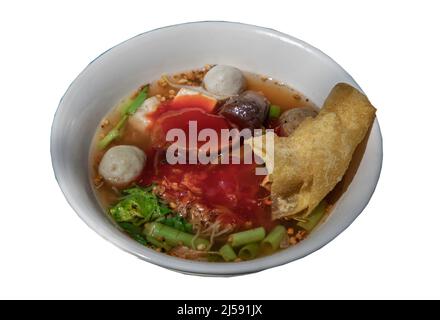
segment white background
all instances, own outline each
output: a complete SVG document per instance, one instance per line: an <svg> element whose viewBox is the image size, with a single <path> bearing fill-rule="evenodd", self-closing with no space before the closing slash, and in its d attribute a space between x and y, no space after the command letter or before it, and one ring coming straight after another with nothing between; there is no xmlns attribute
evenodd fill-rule
<svg viewBox="0 0 440 320"><path fill-rule="evenodd" d="M440 298L440 177L439 170L440 106L439 101L440 11L436 1L276 1L215 1L169 0L165 1L2 1L0 5L0 134L0 298L128 298L151 299L179 298L256 299L354 298ZM50 160L49 143L50 126L60 98L72 80L91 60L110 47L141 32L166 25L197 20L230 20L270 27L302 39L319 48L336 60L355 78L377 108L384 141L384 164L379 184L368 206L357 220L340 236L322 249L305 258L287 265L250 275L230 278L204 278L179 274L151 265L123 252L104 240L82 222L66 202L54 178Z"/></svg>

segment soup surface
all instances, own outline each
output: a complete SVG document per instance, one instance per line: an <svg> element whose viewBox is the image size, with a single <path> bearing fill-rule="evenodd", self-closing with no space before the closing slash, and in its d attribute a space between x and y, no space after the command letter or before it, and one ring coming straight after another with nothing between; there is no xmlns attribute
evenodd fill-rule
<svg viewBox="0 0 440 320"><path fill-rule="evenodd" d="M105 116L97 130L91 149L91 178L100 204L120 228L146 247L185 259L229 262L247 260L270 254L297 243L306 237L325 215L337 195L333 194L323 201L306 217L274 219L272 213L270 161L267 137L271 134L282 137L291 135L302 122L317 115L317 109L310 100L299 92L270 78L226 66L206 66L200 69L168 75L139 88L124 99ZM223 132L251 130L248 136L229 137L226 146L220 138ZM259 137L264 140L261 148L252 141ZM251 150L251 161L244 161L245 154ZM184 140L175 135L169 136L170 132L183 134ZM257 174L258 169L266 169L266 174ZM197 141L190 141L195 134ZM219 137L218 141L213 138L215 134Z"/></svg>

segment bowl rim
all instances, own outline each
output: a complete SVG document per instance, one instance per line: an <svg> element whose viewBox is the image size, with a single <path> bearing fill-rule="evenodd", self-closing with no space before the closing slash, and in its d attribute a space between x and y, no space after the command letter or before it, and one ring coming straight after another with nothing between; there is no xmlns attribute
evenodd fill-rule
<svg viewBox="0 0 440 320"><path fill-rule="evenodd" d="M143 260L165 268L187 274L206 276L232 276L252 273L279 266L302 258L318 250L326 245L351 225L368 204L374 192L380 177L383 160L383 149L382 136L377 116L374 121L376 125L377 143L376 149L377 155L377 160L372 178L373 183L369 186L368 190L352 214L352 219L347 223L339 225L330 235L319 243L295 255L289 255L289 249L268 256L249 261L229 263L203 262L180 259L143 247L143 251L135 250L137 246L141 246L132 239L128 242L107 232L98 226L93 220L89 218L86 210L75 205L64 187L60 177L59 169L55 164L56 157L54 148L55 138L54 128L59 118L59 112L66 96L89 67L110 51L131 41L154 32L169 29L173 29L188 25L204 25L208 24L227 25L239 28L245 28L278 38L280 41L284 41L301 46L311 54L316 55L343 70L358 88L360 87L347 71L325 53L311 45L297 38L270 28L245 23L219 20L206 20L181 23L156 28L136 35L113 46L97 56L75 77L61 98L53 118L50 137L50 149L52 166L55 178L66 200L79 217L93 230L103 238L124 251L134 255ZM119 231L115 225L115 230Z"/></svg>

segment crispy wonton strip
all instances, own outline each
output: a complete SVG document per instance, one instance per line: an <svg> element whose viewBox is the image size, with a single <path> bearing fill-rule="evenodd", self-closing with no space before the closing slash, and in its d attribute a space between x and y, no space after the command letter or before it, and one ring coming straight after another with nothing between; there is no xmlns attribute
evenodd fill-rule
<svg viewBox="0 0 440 320"><path fill-rule="evenodd" d="M348 167L355 149L365 136L374 120L376 110L361 92L347 84L340 83L333 88L316 118L307 118L290 137L275 137L275 162L272 177L272 218L277 219L282 217L307 216L343 177Z"/></svg>

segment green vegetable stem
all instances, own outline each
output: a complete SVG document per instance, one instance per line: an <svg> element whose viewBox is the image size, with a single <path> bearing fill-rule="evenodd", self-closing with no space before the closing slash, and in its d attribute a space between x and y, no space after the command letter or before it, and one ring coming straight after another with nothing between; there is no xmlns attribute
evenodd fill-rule
<svg viewBox="0 0 440 320"><path fill-rule="evenodd" d="M308 220L303 222L304 221L298 222L298 224L297 225L302 228L309 232L317 225L324 215L327 204L325 200L324 200L320 202L320 203L311 213L306 219Z"/></svg>
<svg viewBox="0 0 440 320"><path fill-rule="evenodd" d="M147 85L141 90L131 104L130 104L125 108L121 110L121 114L122 116L127 115L131 115L135 113L137 109L141 106L143 102L147 99L148 95L149 86Z"/></svg>
<svg viewBox="0 0 440 320"><path fill-rule="evenodd" d="M124 104L121 110L121 118L114 128L109 131L98 143L98 148L103 149L107 147L111 142L120 137L122 129L123 129L128 118L128 116L134 114L136 111L142 104L148 96L149 85L147 85L140 91L134 100L130 103Z"/></svg>
<svg viewBox="0 0 440 320"><path fill-rule="evenodd" d="M262 226L257 228L235 233L229 236L228 242L233 246L231 247L240 247L240 246L255 242L258 242L264 239L265 235L265 230Z"/></svg>
<svg viewBox="0 0 440 320"><path fill-rule="evenodd" d="M147 242L155 246L155 247L164 249L165 251L169 251L172 247L165 242L163 241L161 241L151 236L147 236L149 235L145 236Z"/></svg>
<svg viewBox="0 0 440 320"><path fill-rule="evenodd" d="M98 142L98 146L101 150L102 149L106 148L112 141L120 137L121 133L121 129L124 127L128 117L127 115L124 115L119 121L114 128L113 128Z"/></svg>
<svg viewBox="0 0 440 320"><path fill-rule="evenodd" d="M259 247L258 243L253 243L245 245L241 248L238 254L239 258L240 258L244 260L249 260L253 259L258 255L260 246Z"/></svg>
<svg viewBox="0 0 440 320"><path fill-rule="evenodd" d="M228 262L230 261L234 261L237 257L236 254L233 249L229 244L225 244L220 248L219 252L223 259Z"/></svg>
<svg viewBox="0 0 440 320"><path fill-rule="evenodd" d="M261 246L264 252L268 252L277 250L280 246L280 244L284 237L287 235L285 227L281 225L279 225L272 229L272 230L261 243Z"/></svg>
<svg viewBox="0 0 440 320"><path fill-rule="evenodd" d="M169 245L173 246L184 245L193 249L200 250L206 250L209 248L210 242L207 240L188 233L183 232L173 228L157 222L154 222L145 224L144 229L144 235L151 236L157 239L164 239Z"/></svg>

